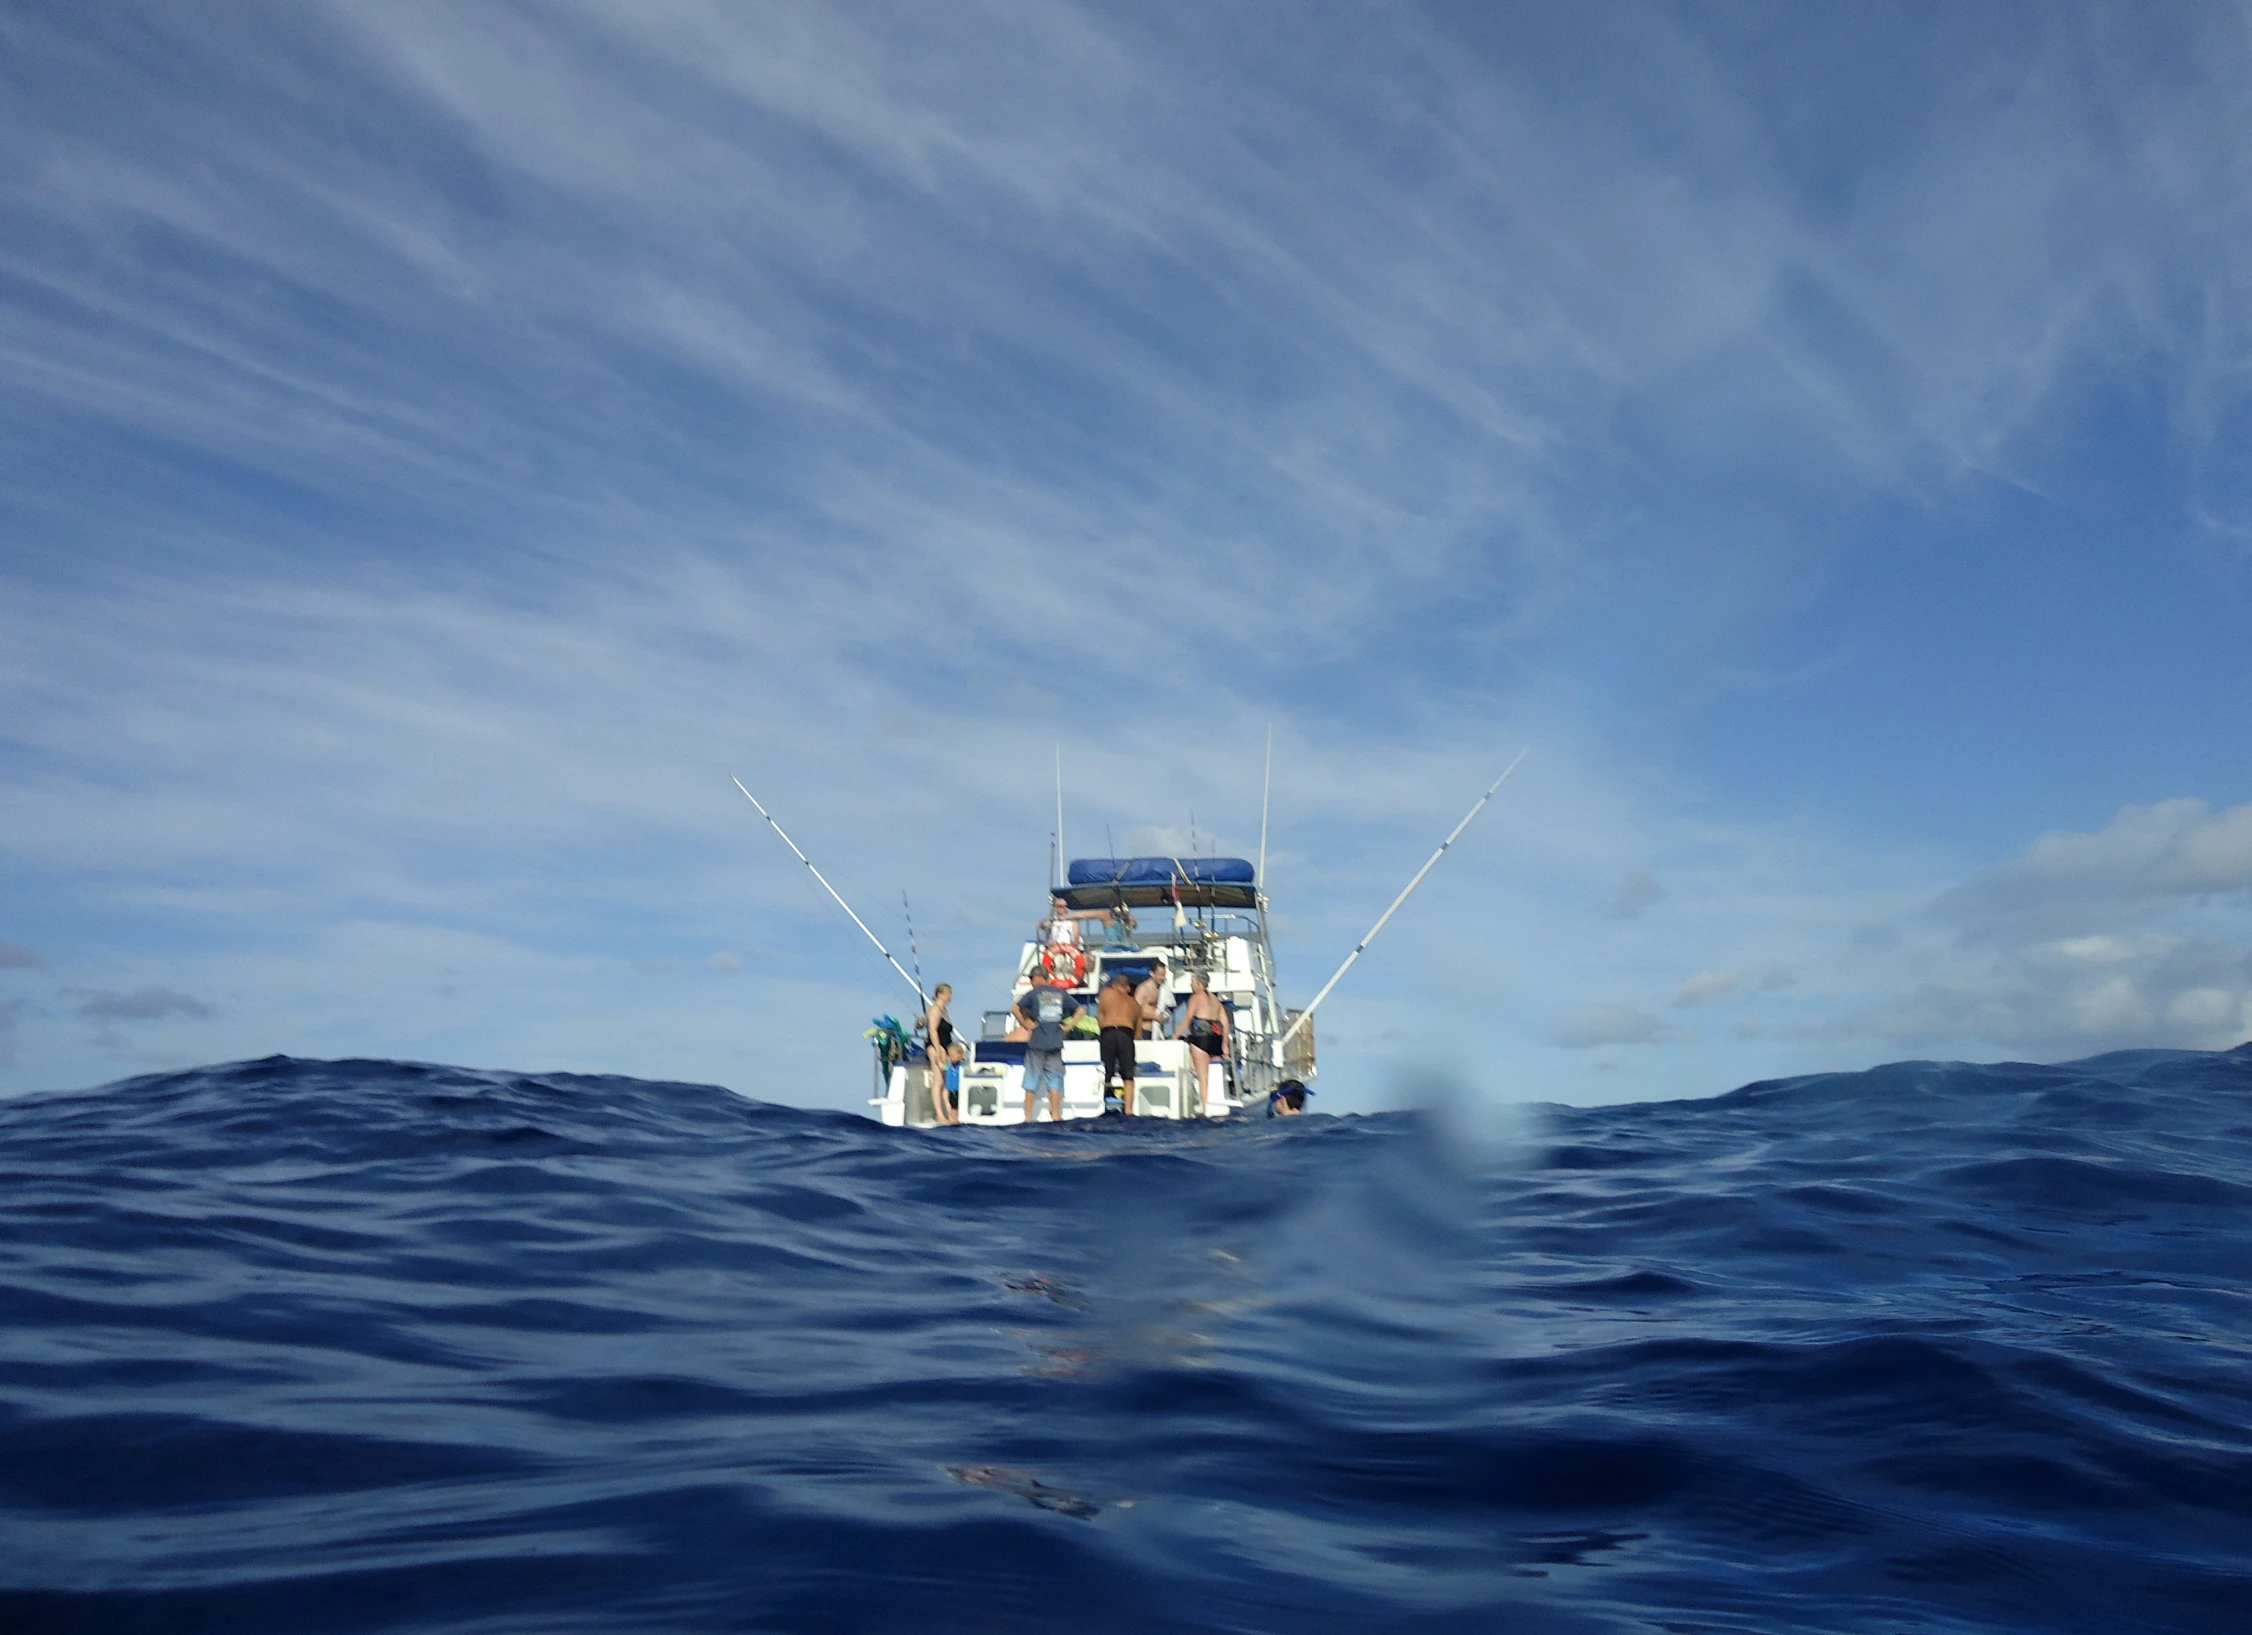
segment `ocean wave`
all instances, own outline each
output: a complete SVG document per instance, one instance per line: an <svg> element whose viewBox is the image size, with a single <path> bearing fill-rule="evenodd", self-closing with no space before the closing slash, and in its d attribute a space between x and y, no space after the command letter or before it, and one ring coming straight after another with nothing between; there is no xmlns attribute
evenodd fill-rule
<svg viewBox="0 0 2252 1635"><path fill-rule="evenodd" d="M2054 1067L1919 1063L1758 1085L1706 1102L1544 1111L1505 1140L1470 1142L1435 1115L907 1133L686 1084L275 1058L0 1105L0 1511L0 1626L12 1631L717 1629L2199 1631L2252 1627L2252 1314L2240 1224L2252 1191L2252 1053L2132 1052Z"/></svg>

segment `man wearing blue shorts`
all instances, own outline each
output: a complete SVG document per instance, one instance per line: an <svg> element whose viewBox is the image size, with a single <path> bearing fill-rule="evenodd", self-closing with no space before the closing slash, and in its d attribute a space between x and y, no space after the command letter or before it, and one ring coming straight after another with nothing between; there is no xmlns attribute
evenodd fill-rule
<svg viewBox="0 0 2252 1635"><path fill-rule="evenodd" d="M1024 1074L1024 1123L1036 1123L1036 1104L1040 1089L1047 1089L1051 1122L1062 1121L1064 1021L1080 1008L1078 1000L1069 992L1053 986L1034 986L1016 1003L1015 1010L1030 1029L1026 1042Z"/></svg>

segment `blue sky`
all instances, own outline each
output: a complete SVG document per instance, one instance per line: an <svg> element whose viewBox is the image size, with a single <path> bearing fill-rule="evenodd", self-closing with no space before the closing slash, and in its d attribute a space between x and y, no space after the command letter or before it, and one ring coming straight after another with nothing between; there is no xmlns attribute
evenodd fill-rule
<svg viewBox="0 0 2252 1635"><path fill-rule="evenodd" d="M1676 1096L1906 1056L2060 1059L2122 1045L2230 1046L2252 1022L2252 9L2204 7L412 5L9 6L0 17L0 1091L19 1093L273 1051L697 1078L800 1104L858 1105L866 1020L911 998L734 793L740 774L886 936L911 892L925 970L991 1003L1041 900L1060 736L1073 844L1256 846L1263 736L1276 731L1272 889L1286 989L1306 997L1501 764L1531 744L1524 770L1323 1010L1325 1107L1377 1108L1438 1089L1505 1100Z"/></svg>

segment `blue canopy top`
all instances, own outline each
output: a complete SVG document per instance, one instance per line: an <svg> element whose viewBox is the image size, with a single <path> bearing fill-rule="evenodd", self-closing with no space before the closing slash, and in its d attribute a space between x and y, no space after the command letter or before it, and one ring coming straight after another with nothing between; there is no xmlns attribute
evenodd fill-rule
<svg viewBox="0 0 2252 1635"><path fill-rule="evenodd" d="M1177 878L1192 884L1254 884L1255 870L1247 859L1208 857L1140 857L1127 859L1077 859L1070 861L1067 880L1071 886L1129 885L1171 885Z"/></svg>

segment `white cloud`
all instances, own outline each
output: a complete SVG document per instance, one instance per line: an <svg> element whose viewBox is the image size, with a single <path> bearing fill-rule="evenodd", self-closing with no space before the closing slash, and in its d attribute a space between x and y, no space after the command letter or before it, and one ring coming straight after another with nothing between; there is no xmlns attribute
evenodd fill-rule
<svg viewBox="0 0 2252 1635"><path fill-rule="evenodd" d="M1978 875L1941 896L1933 912L1958 928L1966 941L2006 944L2040 937L2074 938L2146 921L2196 898L2237 896L2252 891L2252 803L2216 814L2202 799L2180 798L2148 806L2123 808L2111 824L2095 833L2047 835L2036 841L2022 857Z"/></svg>
<svg viewBox="0 0 2252 1635"><path fill-rule="evenodd" d="M1140 825L1129 829L1123 855L1185 857L1203 854L1212 845L1213 837L1208 834L1198 834L1184 823L1177 825ZM1082 834L1075 838L1067 826L1066 838L1075 856L1095 855L1096 848L1091 838Z"/></svg>
<svg viewBox="0 0 2252 1635"><path fill-rule="evenodd" d="M2130 1045L2227 1048L2252 1033L2252 918L2243 899L2252 889L2252 805L2216 813L2202 800L2185 798L2125 809L2101 831L2042 835L2020 856L1941 892L1931 905L1931 922L1954 933L1953 945L1923 952L1924 973L1894 1001L1867 1006L1811 1030L1816 1037L1872 1037L1906 1049L1993 1047L2053 1058Z"/></svg>
<svg viewBox="0 0 2252 1635"><path fill-rule="evenodd" d="M2244 944L2206 937L2145 934L2126 957L2092 967L2052 943L1976 950L1972 955L1943 963L1929 977L1906 988L1898 1000L1855 1011L1809 1031L1812 1037L1840 1040L1869 1038L1901 1051L2003 1050L2037 1059L2059 1059L2126 1047L2230 1048L2252 1034L2252 955Z"/></svg>
<svg viewBox="0 0 2252 1635"><path fill-rule="evenodd" d="M1558 1019L1549 1034L1551 1043L1570 1049L1586 1049L1612 1045L1657 1042L1682 1036L1682 1031L1645 1012L1626 1005L1603 1003L1579 1007Z"/></svg>
<svg viewBox="0 0 2252 1635"><path fill-rule="evenodd" d="M1691 977L1676 990L1671 1003L1678 1008L1689 1008L1713 1004L1731 997L1743 988L1748 978L1746 973L1738 971L1706 971Z"/></svg>

